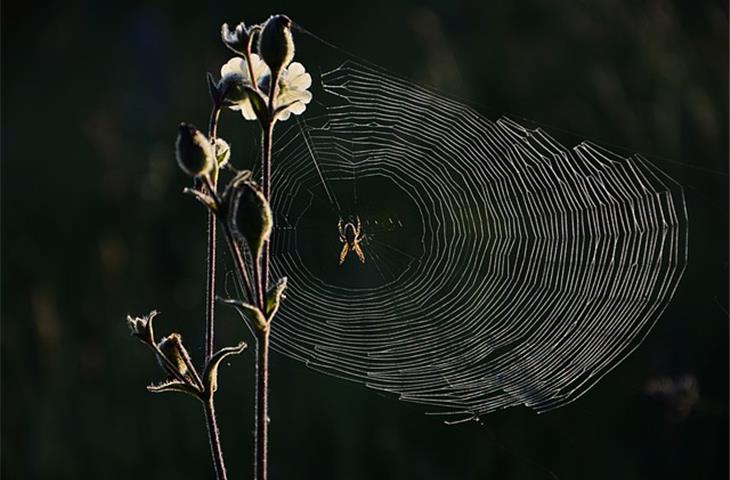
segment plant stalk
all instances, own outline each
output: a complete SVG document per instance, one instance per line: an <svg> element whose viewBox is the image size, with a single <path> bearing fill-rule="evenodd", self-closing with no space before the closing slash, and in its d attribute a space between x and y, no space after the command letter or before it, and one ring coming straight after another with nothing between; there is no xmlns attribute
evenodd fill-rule
<svg viewBox="0 0 730 480"><path fill-rule="evenodd" d="M217 226L215 214L209 210L207 221L207 230L208 234L207 245L207 270L206 293L206 313L205 336L205 359L204 364L208 363L213 354L214 348L214 319L217 249ZM210 141L214 144L217 133L217 127L220 114L220 107L216 104L213 108L210 115L208 136ZM217 173L211 181L211 185L214 190L217 189L218 176ZM215 195L215 190L210 194Z"/></svg>
<svg viewBox="0 0 730 480"><path fill-rule="evenodd" d="M267 201L271 203L271 160L272 150L273 120L264 128L262 146L263 144L262 167L262 191ZM268 290L269 264L270 242L268 239L263 246L262 263L262 284L264 295Z"/></svg>
<svg viewBox="0 0 730 480"><path fill-rule="evenodd" d="M268 425L269 421L268 408L269 349L269 336L270 328L267 328L257 333L257 363L256 374L257 378L256 401L256 480L267 480L268 464ZM272 139L275 120L274 114L275 110L274 99L279 76L279 72L272 72L272 79L269 90L268 119L263 125L262 152L262 190L267 201L271 202L271 179ZM268 289L269 265L269 240L266 240L263 249L261 271L258 277L261 300L261 307L265 315L265 296Z"/></svg>
<svg viewBox="0 0 730 480"><path fill-rule="evenodd" d="M209 439L217 480L227 480L227 474L224 462L222 450L220 442L220 434L218 428L213 401L212 394L204 403L204 408Z"/></svg>
<svg viewBox="0 0 730 480"><path fill-rule="evenodd" d="M269 328L258 332L257 337L257 382L256 429L256 480L267 480L268 462L268 425L269 421L268 410L268 381L269 349Z"/></svg>

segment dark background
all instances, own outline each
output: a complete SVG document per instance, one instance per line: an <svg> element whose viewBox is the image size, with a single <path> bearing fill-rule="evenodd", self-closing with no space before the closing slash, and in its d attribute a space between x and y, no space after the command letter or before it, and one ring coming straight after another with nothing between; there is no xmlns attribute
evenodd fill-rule
<svg viewBox="0 0 730 480"><path fill-rule="evenodd" d="M199 357L203 315L205 218L203 210L179 192L189 183L173 162L175 124L184 119L204 126L209 108L203 72L216 71L230 57L217 36L222 22L263 21L269 13L282 12L321 37L404 76L465 101L493 119L504 113L535 120L569 145L586 138L624 153L641 152L686 187L690 224L689 264L674 300L642 346L585 396L565 408L540 416L520 407L486 417L483 425L446 426L417 407L382 397L360 386L318 374L275 354L272 367L271 477L332 479L483 479L725 479L728 475L728 11L726 2L564 2L529 0L518 2L281 2L67 2L52 4L6 0L2 6L2 478L213 478L203 418L195 401L175 395L154 397L143 388L160 377L151 355L129 337L124 316L160 308L159 330L180 330ZM253 349L222 368L218 400L223 444L231 478L250 478L252 458ZM685 406L682 396L647 397L646 384L663 376L695 379L699 399ZM235 318L220 311L221 339L247 338L247 332ZM226 113L222 135L244 145L233 118Z"/></svg>

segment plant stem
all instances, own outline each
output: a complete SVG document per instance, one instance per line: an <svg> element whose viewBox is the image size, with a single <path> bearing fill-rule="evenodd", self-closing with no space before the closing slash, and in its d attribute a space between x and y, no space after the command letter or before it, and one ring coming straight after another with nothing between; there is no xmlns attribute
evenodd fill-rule
<svg viewBox="0 0 730 480"><path fill-rule="evenodd" d="M209 210L207 221L207 230L208 234L207 245L207 271L206 294L206 313L205 336L205 359L204 364L207 364L213 354L214 348L214 317L215 297L217 242L217 226L215 214ZM217 133L217 126L220 113L220 107L216 104L213 108L210 115L208 136L210 141L214 144ZM212 180L212 188L217 190L217 173ZM212 195L216 194L213 190Z"/></svg>
<svg viewBox="0 0 730 480"><path fill-rule="evenodd" d="M264 128L262 146L263 144L262 167L262 186L263 194L269 203L271 200L271 162L272 150L273 120ZM270 241L268 240L264 243L262 259L262 290L265 294L268 290L269 263Z"/></svg>
<svg viewBox="0 0 730 480"><path fill-rule="evenodd" d="M268 425L269 421L268 408L269 349L269 334L269 327L257 333L257 365L256 372L257 378L256 401L256 480L267 480L268 464ZM262 153L262 190L267 201L271 202L271 177L272 139L275 120L274 115L275 110L274 101L279 72L272 72L272 79L269 90L269 117L263 126ZM264 243L261 270L258 276L261 308L265 310L264 299L268 288L269 266L269 240Z"/></svg>
<svg viewBox="0 0 730 480"><path fill-rule="evenodd" d="M227 475L220 442L220 436L217 423L212 395L204 403L204 408L209 439L217 480L227 480Z"/></svg>
<svg viewBox="0 0 730 480"><path fill-rule="evenodd" d="M245 292L251 304L256 305L256 297L251 287L244 259L240 249L230 229L223 219L222 221L223 230L237 269L241 278Z"/></svg>
<svg viewBox="0 0 730 480"><path fill-rule="evenodd" d="M269 421L268 410L268 376L269 354L269 328L258 332L257 337L257 394L256 417L256 480L266 480L268 467L268 425Z"/></svg>

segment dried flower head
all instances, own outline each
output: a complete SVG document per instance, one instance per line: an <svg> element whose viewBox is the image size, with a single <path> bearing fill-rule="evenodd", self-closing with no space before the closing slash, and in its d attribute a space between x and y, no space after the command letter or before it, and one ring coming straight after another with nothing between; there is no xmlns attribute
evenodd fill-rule
<svg viewBox="0 0 730 480"><path fill-rule="evenodd" d="M135 317L127 316L127 323L130 329L132 335L136 337L145 343L150 344L155 344L152 321L159 313L154 310L144 317Z"/></svg>
<svg viewBox="0 0 730 480"><path fill-rule="evenodd" d="M172 333L165 337L159 342L158 347L160 351L165 358L158 358L160 365L173 377L177 375L187 379L192 379L192 363L189 355L183 344L181 335L177 333ZM170 371L170 368L174 368L175 371Z"/></svg>
<svg viewBox="0 0 730 480"><path fill-rule="evenodd" d="M224 23L221 28L221 37L224 44L232 51L241 55L246 55L250 49L253 35L260 27L258 26L246 27L245 23L241 22L231 31L228 24Z"/></svg>

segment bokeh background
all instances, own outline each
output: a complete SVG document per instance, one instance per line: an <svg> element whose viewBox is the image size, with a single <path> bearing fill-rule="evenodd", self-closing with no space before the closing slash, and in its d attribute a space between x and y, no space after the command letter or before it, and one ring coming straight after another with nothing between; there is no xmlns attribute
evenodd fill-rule
<svg viewBox="0 0 730 480"><path fill-rule="evenodd" d="M310 31L401 76L423 83L468 103L493 119L503 114L530 119L569 145L588 139L625 153L641 152L686 187L690 221L690 255L687 271L673 302L640 348L586 395L570 406L542 416L519 408L488 416L483 424L445 425L419 408L311 370L274 354L272 369L271 479L336 479L724 479L728 477L728 11L727 2L612 1L574 2L527 0L520 2L383 1L305 2L74 1L53 3L7 0L2 3L2 407L2 478L213 478L203 418L196 403L180 396L151 396L143 388L160 375L148 351L128 337L124 316L161 309L159 328L180 330L199 356L203 317L205 217L201 208L179 192L189 182L173 163L173 141L179 120L205 124L209 106L203 76L230 58L218 37L221 22L262 21L271 13L286 13ZM253 357L252 349L222 368L218 400L223 444L231 478L250 478L252 461ZM236 317L220 311L220 338L238 339L248 334ZM233 115L224 117L223 136L246 144Z"/></svg>

